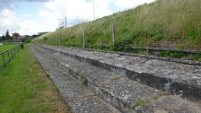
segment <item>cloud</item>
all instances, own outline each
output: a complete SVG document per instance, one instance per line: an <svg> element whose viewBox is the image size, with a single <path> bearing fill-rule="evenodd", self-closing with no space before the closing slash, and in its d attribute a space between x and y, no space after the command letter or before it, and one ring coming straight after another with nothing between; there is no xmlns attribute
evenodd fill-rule
<svg viewBox="0 0 201 113"><path fill-rule="evenodd" d="M19 19L16 17L16 13L15 12L11 10L6 9L1 11L0 12L0 18L1 16L0 23L0 36L5 35L7 28L9 31L10 35L15 32L20 33L20 35L25 35L29 34L30 35L38 33L40 31L46 31L48 30L47 26L49 25L39 23L38 21L32 20L28 18L27 19L28 15L22 15L23 17L23 19Z"/></svg>
<svg viewBox="0 0 201 113"><path fill-rule="evenodd" d="M18 24L20 28L18 31L21 35L26 35L29 34L27 35L34 34L35 34L39 32L40 31L46 31L47 30L47 26L39 23L37 21L31 20L25 20L22 22L23 21L19 22L18 23Z"/></svg>
<svg viewBox="0 0 201 113"><path fill-rule="evenodd" d="M0 10L7 9L14 9L12 8L13 6L18 7L17 4L17 3L22 2L44 2L42 3L47 2L53 1L51 0L0 0Z"/></svg>
<svg viewBox="0 0 201 113"><path fill-rule="evenodd" d="M90 21L94 19L93 6L93 0L87 0L89 1L83 0L68 0L70 1L64 0L56 0L49 2L45 3L45 7L44 9L40 11L40 15L43 19L47 21L49 26L53 26L50 28L58 27L59 19L61 19L65 17L67 17L68 26L70 26L83 22ZM105 16L109 15L117 11L127 10L128 9L133 8L139 5L146 3L150 3L154 1L156 0L153 0L110 0L94 0L95 12L95 17L96 19Z"/></svg>
<svg viewBox="0 0 201 113"><path fill-rule="evenodd" d="M0 11L0 19L1 17L0 22L0 34L5 34L6 30L9 29L9 31L15 31L19 29L19 25L18 27L17 22L19 21L16 17L15 12L14 12L10 10L5 9L5 10ZM5 29L6 28L8 29Z"/></svg>
<svg viewBox="0 0 201 113"><path fill-rule="evenodd" d="M45 31L54 31L59 25L59 18L60 20L67 16L67 22L68 26L70 26L83 22L90 21L94 19L93 6L93 0L0 0L0 35L4 33L7 29L12 32L17 32L23 35L28 34L30 35ZM96 19L109 15L115 12L129 9L145 3L149 3L154 1L156 0L94 0L95 11L95 15ZM41 4L41 6L36 8L36 10L34 9L35 13L30 13L29 11L32 10L27 8L27 11L25 11L21 10L22 13L18 13L21 11L19 11L22 7L25 8L24 6L18 5L23 2L27 2L26 7L30 7L28 6L37 2ZM32 8L35 8L33 4ZM38 11L38 13L35 12Z"/></svg>
<svg viewBox="0 0 201 113"><path fill-rule="evenodd" d="M157 0L114 0L114 2L118 8L120 12L121 11L129 9L136 7L145 3L150 3L155 1Z"/></svg>
<svg viewBox="0 0 201 113"><path fill-rule="evenodd" d="M45 9L44 9L40 11L40 15L43 19L47 19L47 22L53 26L58 26L59 20L67 16L68 26L70 26L83 22L89 21L94 19L93 6L93 2L92 0L87 2L86 0L73 0L69 1L63 0L54 0L54 1L46 3L45 4ZM96 18L100 18L104 16L112 14L113 12L108 8L110 3L113 1L111 0L95 0L95 16Z"/></svg>
<svg viewBox="0 0 201 113"><path fill-rule="evenodd" d="M0 36L4 34L5 34L6 30L8 29L11 35L12 32L17 32L21 34L27 34L27 30L23 30L26 29L26 28L31 26L35 26L33 28L31 27L30 30L29 34L33 34L39 31L35 31L37 30L41 30L40 28L36 28L36 26L33 25L35 25L48 29L47 28L46 26L39 25L39 22L30 20L30 18L29 20L30 14L16 14L15 10L21 9L19 8L23 6L19 6L18 7L19 3L24 2L30 3L31 2L38 2L42 3L46 2L50 2L53 0L0 0L0 32ZM36 14L31 14L34 15ZM41 29L43 30L45 29ZM26 24L28 25L25 25Z"/></svg>

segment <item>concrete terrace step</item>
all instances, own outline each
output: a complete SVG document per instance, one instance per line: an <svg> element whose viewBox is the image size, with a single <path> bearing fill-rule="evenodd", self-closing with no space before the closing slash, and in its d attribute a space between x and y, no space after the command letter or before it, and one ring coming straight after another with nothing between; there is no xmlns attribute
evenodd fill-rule
<svg viewBox="0 0 201 113"><path fill-rule="evenodd" d="M181 113L200 113L201 109L200 110L201 105L184 100L176 96L168 95L164 92L150 87L142 83L140 80L136 81L131 80L124 75L125 72L119 69L116 69L116 67L105 66L103 70L102 68L103 66L99 63L93 61L95 60L91 60L88 54L84 54L84 52L78 49L74 49L71 51L64 51L68 48L61 48L49 46L40 45L33 45L34 50L40 51L40 55L41 54L47 55L44 57L50 59L62 69L67 72L70 76L75 78L82 82L83 86L84 85L93 92L93 94L97 95L116 108L122 112L129 113L131 112L136 113L166 113L170 112ZM63 93L68 92L73 92L74 86L68 83L68 88L64 88ZM69 80L61 79L57 84L64 83ZM96 53L98 58L102 57L102 53ZM78 56L77 51L82 55L85 55L85 57ZM54 79L60 79L56 75ZM105 70L104 71L105 67L107 67L110 69ZM109 56L119 56L114 54ZM121 61L126 59L120 59ZM112 71L113 72L106 71L108 70Z"/></svg>
<svg viewBox="0 0 201 113"><path fill-rule="evenodd" d="M47 59L46 56L36 49L32 47L32 50L34 54L38 60L41 64L41 65L52 80L58 88L58 89L65 100L68 106L69 106L72 113L120 113L119 111L110 105L106 103L87 88L81 83L77 80L70 76L62 70L51 61L51 59Z"/></svg>
<svg viewBox="0 0 201 113"><path fill-rule="evenodd" d="M58 51L68 56L87 63L117 74L125 76L132 80L141 82L151 87L165 91L175 95L179 95L184 98L192 101L201 102L201 66L197 65L190 65L171 62L158 60L156 59L143 58L135 56L122 55L115 53L111 53L91 51L84 50L80 49L68 48L52 46L40 45L43 47L52 51Z"/></svg>

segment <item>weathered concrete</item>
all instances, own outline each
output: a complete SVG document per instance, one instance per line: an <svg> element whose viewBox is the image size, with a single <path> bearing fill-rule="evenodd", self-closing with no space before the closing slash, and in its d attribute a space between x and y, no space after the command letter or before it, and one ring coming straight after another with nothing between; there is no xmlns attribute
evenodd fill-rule
<svg viewBox="0 0 201 113"><path fill-rule="evenodd" d="M182 100L176 97L170 96L168 96L164 97L166 96L162 97L158 99L153 101L153 100L149 103L143 106L137 107L136 110L137 112L144 113L194 113L201 112L198 108L201 106L198 104L189 103L188 101Z"/></svg>
<svg viewBox="0 0 201 113"><path fill-rule="evenodd" d="M103 53L95 52L94 58L92 55L84 51L77 49L58 48L56 47L46 46L34 46L35 50L41 51L42 53L47 56L46 58L50 59L58 66L66 72L69 73L70 78L73 77L82 82L83 86L85 85L95 93L91 93L84 91L77 91L76 89L80 90L85 89L73 82L67 84L65 79L58 79L61 77L55 76L51 78L60 81L56 84L61 84L66 83L65 87L60 87L64 89L62 93L69 96L76 95L69 92L78 92L76 97L83 97L83 94L98 98L94 95L99 95L99 97L103 99L108 103L112 105L122 112L128 113L129 112L135 112L139 113L143 112L147 113L172 112L181 112L186 111L190 113L199 113L201 105L187 101L186 101L178 97L166 95L167 93L160 91L145 85L140 78L133 81L125 77L124 74L129 75L139 76L139 72L133 72L132 70L128 70L123 67L129 64L131 65L135 64L142 65L150 60L145 58L124 56L120 56L119 54ZM67 102L68 101L73 103L69 105L78 113L76 106L83 105L87 99L80 100L75 102L67 98ZM110 59L112 62L107 61L106 59ZM166 84L167 90L170 87ZM91 108L90 105L85 108ZM90 101L90 103L94 103L94 101ZM115 72L115 73L108 72L110 71ZM116 60L113 60L115 56ZM150 77L154 77L151 74ZM75 105L74 109L72 105ZM92 109L91 112L95 112ZM119 66L114 66L114 64ZM148 82L153 82L152 80ZM53 71L52 73L57 72ZM158 80L161 82L161 79ZM75 89L73 88L78 87ZM80 55L78 53L79 51ZM89 96L84 96L85 97Z"/></svg>
<svg viewBox="0 0 201 113"><path fill-rule="evenodd" d="M195 101L200 101L201 99L201 66L195 65L197 66L177 63L147 58L135 57L128 55L122 55L115 53L110 53L91 51L87 51L79 49L69 48L62 48L58 47L48 46L48 48L44 45L42 45L42 46L53 51L59 51L67 56L69 56L81 61L82 61L109 71L115 72L117 74L126 76L130 79L137 81L139 81L152 87L155 88L162 90L167 91L173 94L179 95L185 98Z"/></svg>
<svg viewBox="0 0 201 113"><path fill-rule="evenodd" d="M46 57L45 55L35 48L32 48L33 53L41 64L44 69L53 81L58 88L58 89L68 105L69 106L72 113L118 113L120 112L110 105L106 103L99 98L92 92L81 83L77 80L73 78L62 70L51 61L51 59L47 59L51 57L50 56Z"/></svg>

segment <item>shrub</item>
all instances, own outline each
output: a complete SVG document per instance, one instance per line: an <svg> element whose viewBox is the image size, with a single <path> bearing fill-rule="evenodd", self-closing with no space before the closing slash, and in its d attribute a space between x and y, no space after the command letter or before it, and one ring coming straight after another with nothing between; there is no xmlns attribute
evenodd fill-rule
<svg viewBox="0 0 201 113"><path fill-rule="evenodd" d="M159 56L169 57L176 58L181 58L187 55L182 52L178 52L166 51L162 51L164 52L160 52Z"/></svg>
<svg viewBox="0 0 201 113"><path fill-rule="evenodd" d="M200 61L201 61L201 50L200 52L194 55L193 56L193 60Z"/></svg>

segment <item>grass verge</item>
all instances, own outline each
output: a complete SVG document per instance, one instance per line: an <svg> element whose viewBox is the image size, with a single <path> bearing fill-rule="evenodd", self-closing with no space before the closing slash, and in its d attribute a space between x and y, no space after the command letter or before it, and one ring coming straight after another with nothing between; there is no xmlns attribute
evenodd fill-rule
<svg viewBox="0 0 201 113"><path fill-rule="evenodd" d="M22 113L67 113L69 112L64 101L61 97L57 89L49 78L43 70L42 68L31 52L28 45L26 45L24 49L19 52L15 57L7 66L4 70L0 72L0 113L13 113L15 112Z"/></svg>
<svg viewBox="0 0 201 113"><path fill-rule="evenodd" d="M1 45L0 48L0 52L10 49L18 45L19 44L9 44L7 45Z"/></svg>

